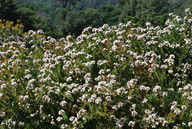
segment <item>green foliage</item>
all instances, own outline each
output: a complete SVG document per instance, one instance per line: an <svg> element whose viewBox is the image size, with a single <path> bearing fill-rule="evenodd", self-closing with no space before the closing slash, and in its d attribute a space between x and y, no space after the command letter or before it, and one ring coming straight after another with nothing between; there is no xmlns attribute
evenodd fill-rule
<svg viewBox="0 0 192 129"><path fill-rule="evenodd" d="M8 20L15 21L17 20L17 16L16 9L17 11L16 2L15 0L1 0L0 3L0 19L4 19Z"/></svg>
<svg viewBox="0 0 192 129"><path fill-rule="evenodd" d="M99 14L100 14L103 21L102 23L105 23L111 25L117 25L118 23L119 17L121 13L121 11L117 6L109 5L103 5L99 7L98 10Z"/></svg>
<svg viewBox="0 0 192 129"><path fill-rule="evenodd" d="M102 5L110 4L111 5L116 5L117 4L116 0L82 0L78 1L74 9L77 10L84 10L90 8L96 9L100 7Z"/></svg>
<svg viewBox="0 0 192 129"><path fill-rule="evenodd" d="M182 10L186 9L184 8L188 8L192 9L191 6L192 8L192 4L190 0L186 0L182 1L183 0L176 0L178 1L174 1L171 3L172 5L171 11L175 14L182 16L186 15L185 14Z"/></svg>
<svg viewBox="0 0 192 129"><path fill-rule="evenodd" d="M151 23L154 25L156 25L152 23L160 23L159 22L159 21L163 24L157 24L159 25L163 25L165 22L164 18L168 12L169 10L169 3L165 0L144 0L146 1L140 0L127 0L125 4L122 5L122 10L123 10L120 16L120 19L118 19L122 22L126 22L130 20L132 20L139 24L144 25L146 21L152 22ZM152 19L154 20L149 20L149 18ZM158 19L159 18L161 19Z"/></svg>
<svg viewBox="0 0 192 129"><path fill-rule="evenodd" d="M186 8L191 7L191 0L144 0L82 0L5 0L0 2L0 19L10 20L16 22L18 18L24 25L24 31L42 29L46 35L50 35L56 38L59 38L68 34L75 35L77 37L85 27L89 26L96 27L100 26L106 23L110 25L116 25L119 23L125 23L130 20L137 24L135 26L144 26L147 21L151 22L154 26L158 25L160 26L164 26L165 21L167 18L168 13L173 12L181 16L185 15L183 11ZM95 9L89 18L85 17L85 13L89 11L90 8ZM77 16L70 24L72 14L74 16L79 15L83 16ZM81 24L76 22L78 21L82 22ZM98 16L98 19L94 18Z"/></svg>
<svg viewBox="0 0 192 129"><path fill-rule="evenodd" d="M35 21L36 23L35 18L35 11L32 10L28 8L20 8L16 11L21 15L19 19L21 19L21 21L24 25L25 27L25 31L31 30L35 29L34 24Z"/></svg>
<svg viewBox="0 0 192 129"><path fill-rule="evenodd" d="M62 5L63 8L73 9L77 2L81 0L53 0L55 1L59 1Z"/></svg>
<svg viewBox="0 0 192 129"><path fill-rule="evenodd" d="M117 24L118 20L118 16L113 16L115 15L119 15L119 9L113 7L114 9L113 14L109 17L107 18L105 12L99 12L96 10L92 10L86 8L97 8L100 6L99 5L108 3L111 4L115 4L114 0L102 1L96 1L88 4L87 3L85 8L83 9L87 9L81 11L77 10L79 4L83 4L88 2L82 1L77 2L77 0L71 1L60 1L48 0L50 1L42 0L41 1L35 0L26 0L28 1L23 1L24 3L17 4L19 9L17 11L19 15L18 19L21 19L21 21L24 25L25 26L24 31L27 31L31 29L36 30L40 29L44 30L46 35L50 35L56 38L62 37L64 35L71 34L75 34L73 35L78 36L85 27L90 26L94 27L98 27L105 23L106 19L109 19L108 23L113 24L111 23ZM105 14L102 17L100 13ZM108 14L109 16L109 12L107 12ZM71 16L75 16L75 18L73 17ZM81 23L77 22L80 21ZM77 31L74 30L79 30Z"/></svg>
<svg viewBox="0 0 192 129"><path fill-rule="evenodd" d="M14 39L18 39L14 36L21 36L23 32L23 24L17 23L14 25L14 22L7 21L3 20L0 19L0 41L3 42L9 42L7 41ZM11 37L10 39L7 37Z"/></svg>
<svg viewBox="0 0 192 129"><path fill-rule="evenodd" d="M71 31L71 34L75 34L77 36L81 34L82 30L86 27L90 26L95 27L100 27L103 22L102 23L102 18L98 12L96 10L92 9L83 10L75 11L68 11L65 9L59 9L58 12L59 13L57 18L55 22L58 30L59 30L62 35L66 35L70 33ZM60 18L64 20L61 21L59 20Z"/></svg>
<svg viewBox="0 0 192 129"><path fill-rule="evenodd" d="M128 3L128 0L117 0L118 3L121 7L126 4L127 1Z"/></svg>
<svg viewBox="0 0 192 129"><path fill-rule="evenodd" d="M57 31L56 34L58 37L62 37L65 33L67 33L65 29L66 15L67 17L68 10L64 8L59 8L56 10L56 14L57 14L55 18L54 17L54 22L55 30Z"/></svg>

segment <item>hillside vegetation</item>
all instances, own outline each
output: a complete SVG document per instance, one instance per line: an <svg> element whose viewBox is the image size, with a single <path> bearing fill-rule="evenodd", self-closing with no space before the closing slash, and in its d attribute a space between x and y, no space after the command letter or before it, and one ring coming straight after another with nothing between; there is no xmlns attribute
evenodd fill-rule
<svg viewBox="0 0 192 129"><path fill-rule="evenodd" d="M45 35L53 37L57 39L64 37L70 34L76 37L80 35L84 28L89 26L95 28L102 26L103 24L116 25L116 26L120 23L125 23L131 21L135 23L135 26L140 27L144 26L146 22L150 22L154 26L166 27L164 25L169 13L173 12L173 13L183 17L185 15L183 10L186 8L192 8L192 4L191 0L0 0L0 19L3 19L16 22L19 19L24 26L24 31L27 32L30 30L38 30L40 29L44 31Z"/></svg>
<svg viewBox="0 0 192 129"><path fill-rule="evenodd" d="M72 35L57 40L49 36L46 36L42 30L35 31L31 30L26 33L22 32L23 25L10 22L1 21L0 25L0 124L2 129L25 128L29 129L36 128L62 128L60 129L69 128L101 129L108 128L112 129L117 128L175 128L192 128L192 42L192 15L189 9L185 9L186 14L183 19L171 13L166 21L164 28L157 26L153 26L148 22L143 27L135 27L134 23L129 21L125 24L122 23L117 26L110 26L106 24L98 28L86 27L76 39Z"/></svg>

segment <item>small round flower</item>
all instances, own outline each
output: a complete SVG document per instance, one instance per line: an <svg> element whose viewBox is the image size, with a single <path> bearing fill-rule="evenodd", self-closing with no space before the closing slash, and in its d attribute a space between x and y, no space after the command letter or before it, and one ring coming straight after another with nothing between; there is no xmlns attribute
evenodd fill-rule
<svg viewBox="0 0 192 129"><path fill-rule="evenodd" d="M134 127L135 123L135 121L129 121L128 126Z"/></svg>
<svg viewBox="0 0 192 129"><path fill-rule="evenodd" d="M40 34L44 34L43 30L38 30L37 33Z"/></svg>
<svg viewBox="0 0 192 129"><path fill-rule="evenodd" d="M188 108L184 105L182 105L181 108L182 110L186 110Z"/></svg>
<svg viewBox="0 0 192 129"><path fill-rule="evenodd" d="M148 21L146 24L147 27L150 27L151 25L150 21L149 23Z"/></svg>
<svg viewBox="0 0 192 129"><path fill-rule="evenodd" d="M171 69L167 71L169 72L167 73L173 73L173 70Z"/></svg>
<svg viewBox="0 0 192 129"><path fill-rule="evenodd" d="M76 118L73 116L72 116L68 119L71 121L72 121Z"/></svg>
<svg viewBox="0 0 192 129"><path fill-rule="evenodd" d="M0 116L1 118L5 116L5 112L0 112Z"/></svg>
<svg viewBox="0 0 192 129"><path fill-rule="evenodd" d="M19 125L21 127L25 126L24 125L24 122L21 122L20 120Z"/></svg>
<svg viewBox="0 0 192 129"><path fill-rule="evenodd" d="M192 122L188 122L188 127L192 127Z"/></svg>
<svg viewBox="0 0 192 129"><path fill-rule="evenodd" d="M171 129L179 129L177 128L179 127L175 126Z"/></svg>
<svg viewBox="0 0 192 129"><path fill-rule="evenodd" d="M174 110L174 112L177 116L178 115L181 113L181 110L177 108Z"/></svg>
<svg viewBox="0 0 192 129"><path fill-rule="evenodd" d="M0 93L0 99L3 95L3 93Z"/></svg>
<svg viewBox="0 0 192 129"><path fill-rule="evenodd" d="M65 112L62 108L58 113L59 115L63 115Z"/></svg>
<svg viewBox="0 0 192 129"><path fill-rule="evenodd" d="M188 9L185 9L185 13L190 13L190 8L186 8Z"/></svg>
<svg viewBox="0 0 192 129"><path fill-rule="evenodd" d="M62 106L66 106L67 102L65 101L61 101L60 104Z"/></svg>
<svg viewBox="0 0 192 129"><path fill-rule="evenodd" d="M58 117L56 120L59 122L64 119L62 117Z"/></svg>
<svg viewBox="0 0 192 129"><path fill-rule="evenodd" d="M148 99L144 98L142 102L144 104L148 102Z"/></svg>
<svg viewBox="0 0 192 129"><path fill-rule="evenodd" d="M67 129L68 127L68 125L66 124L62 124L61 127L61 129Z"/></svg>
<svg viewBox="0 0 192 129"><path fill-rule="evenodd" d="M161 87L157 85L153 88L154 93L155 92L162 90L161 89Z"/></svg>
<svg viewBox="0 0 192 129"><path fill-rule="evenodd" d="M99 96L95 101L96 104L100 104L102 101L102 100Z"/></svg>

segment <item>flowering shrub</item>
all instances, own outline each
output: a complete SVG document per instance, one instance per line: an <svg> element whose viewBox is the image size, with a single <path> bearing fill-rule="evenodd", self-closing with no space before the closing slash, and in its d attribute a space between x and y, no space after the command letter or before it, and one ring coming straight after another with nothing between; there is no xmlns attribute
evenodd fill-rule
<svg viewBox="0 0 192 129"><path fill-rule="evenodd" d="M57 40L51 37L46 37L41 30L36 32L32 30L20 36L16 33L12 33L12 35L1 35L0 48L0 123L2 127L7 128L100 128L180 128L192 128L192 46L191 42L192 38L192 16L189 10L186 8L186 15L183 19L170 13L170 19L167 20L165 28L153 27L150 23L146 23L146 27L134 27L134 23L120 24L118 27L105 24L99 28L85 28L81 35L74 40L70 35L57 41ZM3 29L5 25L1 24L1 32L8 33L10 29Z"/></svg>

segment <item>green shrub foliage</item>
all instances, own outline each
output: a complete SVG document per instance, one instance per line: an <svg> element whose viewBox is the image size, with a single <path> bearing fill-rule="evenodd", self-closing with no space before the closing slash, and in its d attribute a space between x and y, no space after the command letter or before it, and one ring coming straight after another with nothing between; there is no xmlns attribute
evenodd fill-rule
<svg viewBox="0 0 192 129"><path fill-rule="evenodd" d="M184 18L171 14L165 24L166 27L153 26L149 23L142 27L135 27L133 22L128 22L125 24L120 23L118 26L110 26L106 24L99 28L93 28L89 27L85 28L81 35L75 39L70 35L59 40L44 35L43 31L34 31L30 30L28 33L20 34L22 29L21 27L0 23L0 117L0 123L2 128L62 128L83 128L87 129L94 128L136 128L191 128L192 126L192 46L191 42L192 38L192 16L189 9L186 9L186 15ZM14 27L18 31L12 31Z"/></svg>

